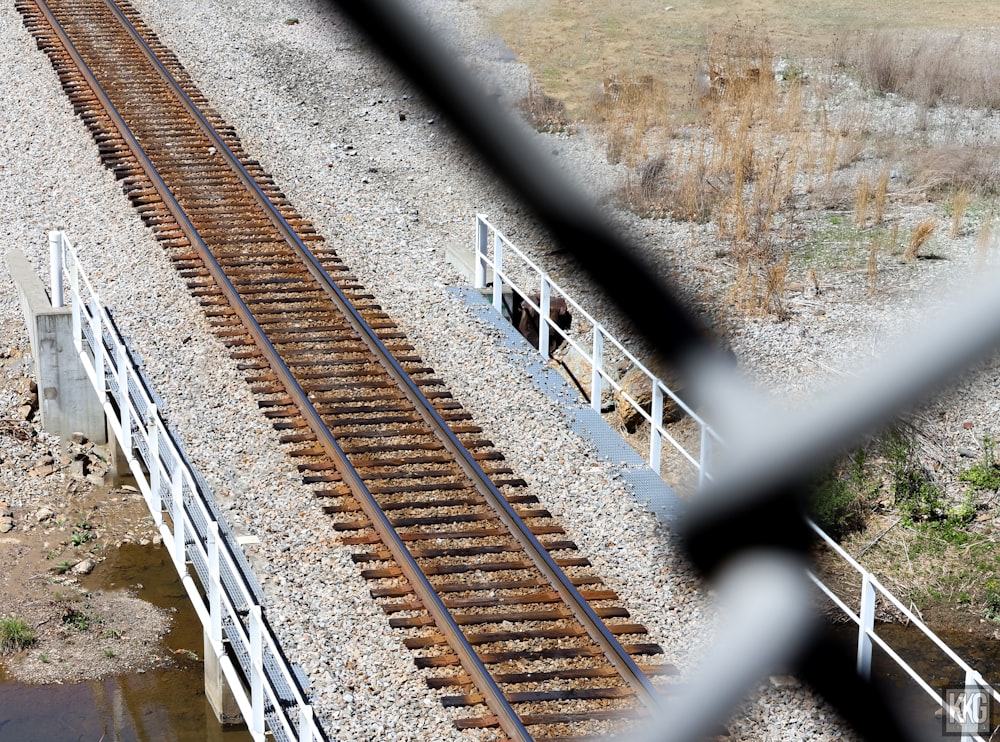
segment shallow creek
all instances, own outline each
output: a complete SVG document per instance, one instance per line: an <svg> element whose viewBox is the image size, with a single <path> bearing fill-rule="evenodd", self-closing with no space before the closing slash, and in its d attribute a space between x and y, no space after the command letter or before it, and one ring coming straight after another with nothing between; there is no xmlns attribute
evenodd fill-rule
<svg viewBox="0 0 1000 742"><path fill-rule="evenodd" d="M140 597L160 607L176 606L172 628L163 641L171 653L179 650L177 666L106 678L102 681L49 685L28 685L0 680L0 741L35 742L184 742L248 742L252 739L244 727L222 729L205 700L201 660L203 642L201 626L164 548L125 545L85 582L89 590L113 590L141 583ZM188 649L197 653L197 660L183 652Z"/></svg>

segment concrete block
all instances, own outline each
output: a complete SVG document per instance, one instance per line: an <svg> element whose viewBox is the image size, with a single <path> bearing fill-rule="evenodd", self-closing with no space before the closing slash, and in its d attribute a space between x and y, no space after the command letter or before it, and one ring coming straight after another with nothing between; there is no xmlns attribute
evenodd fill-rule
<svg viewBox="0 0 1000 742"><path fill-rule="evenodd" d="M216 718L221 725L225 726L244 723L244 719L237 703L236 699L223 671L215 648L207 632L204 632L204 677L206 698Z"/></svg>
<svg viewBox="0 0 1000 742"><path fill-rule="evenodd" d="M107 428L104 410L74 346L72 326L72 310L68 307L53 308L41 281L34 272L24 253L18 250L10 250L6 256L6 261L17 290L28 330L34 364L42 426L49 434L67 438L79 432L94 442L102 444L107 442Z"/></svg>

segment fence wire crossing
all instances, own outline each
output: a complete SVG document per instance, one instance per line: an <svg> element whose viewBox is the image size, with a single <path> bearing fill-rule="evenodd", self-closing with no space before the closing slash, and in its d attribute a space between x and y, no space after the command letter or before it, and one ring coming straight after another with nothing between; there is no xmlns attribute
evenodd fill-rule
<svg viewBox="0 0 1000 742"><path fill-rule="evenodd" d="M855 659L842 653L830 635L817 629L809 605L813 593L804 569L814 536L802 511L806 480L821 466L884 426L996 349L1000 340L1000 293L985 285L967 292L967 299L860 376L794 412L776 410L741 385L728 365L714 353L702 323L683 308L678 288L658 282L632 246L603 219L600 212L549 159L538 145L456 60L460 58L434 37L406 4L393 0L341 0L334 2L453 122L500 178L519 193L553 237L635 325L653 347L676 366L694 405L727 442L726 459L689 507L681 526L689 558L716 587L724 615L739 617L723 625L718 639L682 693L670 698L662 715L652 722L646 740L693 740L705 738L768 670L790 664L866 738L879 741L917 739L918 735L887 700L882 689L857 672Z"/></svg>

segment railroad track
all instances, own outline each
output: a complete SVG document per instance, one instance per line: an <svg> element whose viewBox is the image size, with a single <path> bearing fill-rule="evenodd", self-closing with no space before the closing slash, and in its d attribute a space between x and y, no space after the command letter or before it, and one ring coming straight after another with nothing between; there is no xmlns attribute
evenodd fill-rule
<svg viewBox="0 0 1000 742"><path fill-rule="evenodd" d="M260 166L245 154L234 130L213 112L176 59L126 3L105 0L18 0L17 6L41 48L47 52L76 111L90 129L101 156L202 305L214 333L226 343L301 474L348 544L391 624L406 632L403 640L433 688L441 688L444 705L464 708L454 722L461 728L496 728L496 736L522 740L583 738L622 731L659 702L651 677L675 672L613 592L607 589L559 526L410 345L403 334L306 219L299 215Z"/></svg>

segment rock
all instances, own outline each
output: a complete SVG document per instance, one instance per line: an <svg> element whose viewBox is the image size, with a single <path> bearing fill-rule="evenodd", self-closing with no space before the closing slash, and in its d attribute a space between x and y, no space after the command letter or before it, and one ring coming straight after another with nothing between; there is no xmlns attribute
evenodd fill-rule
<svg viewBox="0 0 1000 742"><path fill-rule="evenodd" d="M37 523L42 523L51 519L56 515L50 508L43 507L35 512L35 519Z"/></svg>
<svg viewBox="0 0 1000 742"><path fill-rule="evenodd" d="M69 439L71 443L78 445L85 445L88 441L87 437L83 434L79 432L74 432Z"/></svg>
<svg viewBox="0 0 1000 742"><path fill-rule="evenodd" d="M626 395L648 413L652 410L653 387L650 378L639 369L632 369L620 381L621 391L615 393L615 405L621 424L630 432L634 432L645 420L641 413L629 400ZM683 417L684 412L669 395L664 394L663 403L663 424L675 422ZM679 394L676 377L663 369L658 370L651 369L675 394Z"/></svg>
<svg viewBox="0 0 1000 742"><path fill-rule="evenodd" d="M69 465L68 473L71 478L77 480L84 480L86 476L86 469L85 460L82 458L76 458Z"/></svg>
<svg viewBox="0 0 1000 742"><path fill-rule="evenodd" d="M0 533L7 533L13 530L14 524L13 518L5 516L0 518Z"/></svg>
<svg viewBox="0 0 1000 742"><path fill-rule="evenodd" d="M793 688L798 688L801 684L798 679L790 675L773 675L769 677L770 684L774 687L780 689Z"/></svg>
<svg viewBox="0 0 1000 742"><path fill-rule="evenodd" d="M93 570L96 565L92 559L88 558L79 562L70 569L70 572L75 575L87 575Z"/></svg>

